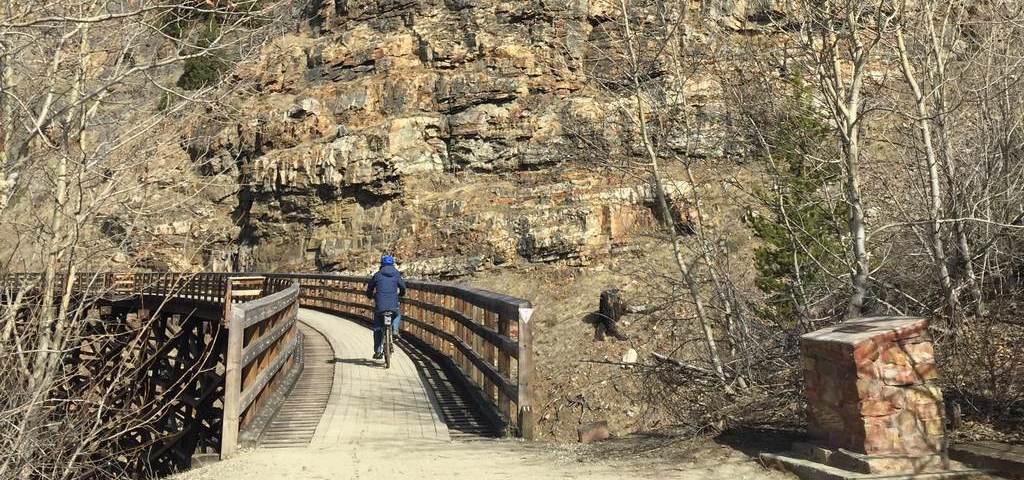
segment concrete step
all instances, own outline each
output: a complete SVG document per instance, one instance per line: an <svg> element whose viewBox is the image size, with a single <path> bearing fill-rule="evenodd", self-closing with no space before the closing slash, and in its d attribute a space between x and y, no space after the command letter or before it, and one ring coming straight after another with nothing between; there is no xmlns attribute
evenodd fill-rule
<svg viewBox="0 0 1024 480"><path fill-rule="evenodd" d="M949 452L950 458L976 468L982 468L994 470L1007 477L1015 480L1024 479L1024 445L1013 445L999 442L985 441L980 441L954 445L950 447Z"/></svg>
<svg viewBox="0 0 1024 480"><path fill-rule="evenodd" d="M905 474L872 474L855 472L834 467L814 461L801 458L796 454L775 454L765 453L760 455L760 459L766 466L791 473L803 480L869 480L873 479L898 480L984 480L991 479L992 471L972 468L962 468L945 471L928 472Z"/></svg>

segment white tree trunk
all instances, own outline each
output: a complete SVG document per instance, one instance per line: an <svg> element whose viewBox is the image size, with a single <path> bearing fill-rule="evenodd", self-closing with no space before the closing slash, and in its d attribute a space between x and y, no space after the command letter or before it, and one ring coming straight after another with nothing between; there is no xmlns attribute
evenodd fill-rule
<svg viewBox="0 0 1024 480"><path fill-rule="evenodd" d="M929 214L929 239L932 258L936 268L938 279L943 291L951 319L959 310L959 299L952 282L946 260L945 246L941 236L941 218L943 210L938 159L934 145L930 120L933 114L928 107L928 101L922 90L911 65L902 28L897 29L897 49L904 78L914 98L916 109L916 122L924 148L928 180Z"/></svg>

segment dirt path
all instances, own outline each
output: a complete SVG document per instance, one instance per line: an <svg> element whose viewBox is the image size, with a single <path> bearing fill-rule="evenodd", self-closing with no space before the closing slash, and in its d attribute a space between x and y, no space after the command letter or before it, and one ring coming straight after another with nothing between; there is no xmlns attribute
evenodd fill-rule
<svg viewBox="0 0 1024 480"><path fill-rule="evenodd" d="M416 479L515 479L524 480L576 478L594 480L633 478L654 479L701 479L732 480L788 478L782 474L765 470L757 463L731 449L704 450L698 462L686 457L669 459L657 453L589 456L580 447L506 440L451 441L431 394L408 358L401 353L390 371L367 359L371 344L370 331L352 322L317 312L302 310L299 319L324 334L334 350L335 373L328 403L311 443L303 448L250 449L229 460L209 465L172 477L179 480L350 479Z"/></svg>
<svg viewBox="0 0 1024 480"><path fill-rule="evenodd" d="M216 463L178 476L178 480L330 479L387 479L413 479L417 480L462 479L486 480L493 479L535 480L540 479L574 479L603 480L636 478L649 479L720 480L781 479L792 478L777 472L764 470L761 466L738 454L694 462L679 462L627 459L612 461L580 461L583 457L556 445L526 445L516 441L447 442L422 440L403 442L367 442L340 447L294 449L252 450L228 461Z"/></svg>

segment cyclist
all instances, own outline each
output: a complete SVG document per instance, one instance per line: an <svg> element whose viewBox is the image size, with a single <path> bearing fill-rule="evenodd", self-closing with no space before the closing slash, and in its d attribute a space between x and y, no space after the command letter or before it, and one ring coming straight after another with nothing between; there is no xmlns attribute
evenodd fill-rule
<svg viewBox="0 0 1024 480"><path fill-rule="evenodd" d="M366 296L375 300L374 318L373 327L374 352L373 359L379 359L383 358L383 312L390 311L396 312L393 322L393 331L396 337L399 335L400 314L399 309L399 298L405 296L406 286L401 274L395 267L395 259L388 254L381 257L379 271L374 274L367 284Z"/></svg>

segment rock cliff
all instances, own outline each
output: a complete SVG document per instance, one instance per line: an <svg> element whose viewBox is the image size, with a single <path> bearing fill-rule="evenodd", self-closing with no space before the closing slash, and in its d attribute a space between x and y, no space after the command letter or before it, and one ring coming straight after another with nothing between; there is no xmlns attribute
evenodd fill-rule
<svg viewBox="0 0 1024 480"><path fill-rule="evenodd" d="M229 115L213 111L182 136L198 173L238 185L237 237L212 247L206 261L211 268L364 270L381 251L394 251L414 274L455 278L485 267L526 262L586 263L628 242L630 235L651 225L650 192L643 179L628 180L585 168L603 152L574 140L583 129L597 139L613 135L614 124L605 120L610 100L587 88L587 78L600 63L602 38L612 5L593 0L522 1L480 0L322 0L311 3L301 30L275 39L256 62L236 69L232 82L249 82L251 88L233 101L238 110ZM720 142L713 138L704 141L708 155L722 155Z"/></svg>

